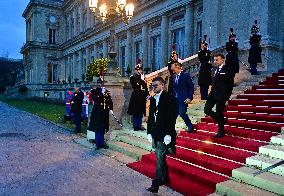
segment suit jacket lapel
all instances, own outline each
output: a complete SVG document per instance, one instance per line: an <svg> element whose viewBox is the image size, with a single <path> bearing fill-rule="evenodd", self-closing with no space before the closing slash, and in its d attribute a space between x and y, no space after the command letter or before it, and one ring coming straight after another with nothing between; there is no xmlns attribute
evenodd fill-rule
<svg viewBox="0 0 284 196"><path fill-rule="evenodd" d="M163 91L160 96L159 102L157 106L157 110L159 110L161 106L161 104L163 100L164 95L164 91Z"/></svg>

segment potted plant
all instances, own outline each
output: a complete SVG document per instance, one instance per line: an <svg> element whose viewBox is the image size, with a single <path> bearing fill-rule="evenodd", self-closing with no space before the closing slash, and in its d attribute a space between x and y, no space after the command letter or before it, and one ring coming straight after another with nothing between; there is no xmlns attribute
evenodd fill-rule
<svg viewBox="0 0 284 196"><path fill-rule="evenodd" d="M108 69L108 65L109 61L107 58L99 58L101 59L97 59L90 63L87 68L87 77L88 81L92 81L96 82L96 78L97 80L99 76L105 77L104 76Z"/></svg>

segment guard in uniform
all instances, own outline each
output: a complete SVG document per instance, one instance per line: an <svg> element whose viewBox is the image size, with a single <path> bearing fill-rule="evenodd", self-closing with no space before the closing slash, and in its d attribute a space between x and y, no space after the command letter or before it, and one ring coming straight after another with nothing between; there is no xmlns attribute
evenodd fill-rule
<svg viewBox="0 0 284 196"><path fill-rule="evenodd" d="M211 84L211 73L212 65L210 61L211 61L211 52L208 48L208 44L206 40L207 36L208 35L204 35L204 39L201 44L201 49L198 53L198 58L201 64L199 72L198 83L198 84L200 87L201 100L207 100L208 96L208 91L209 87Z"/></svg>
<svg viewBox="0 0 284 196"><path fill-rule="evenodd" d="M261 38L262 36L260 35L259 28L257 25L257 20L255 20L255 24L252 26L251 31L250 42L251 48L250 46L248 61L250 65L250 69L251 75L258 75L257 68L257 63L261 63L262 62L261 55L262 51L260 43L261 42Z"/></svg>
<svg viewBox="0 0 284 196"><path fill-rule="evenodd" d="M106 90L103 86L103 82L100 77L97 81L97 88L91 90L91 97L93 101L93 106L90 119L89 126L88 130L95 132L95 141L97 148L95 149L100 150L98 149L103 148L107 149L108 147L105 142L104 138L104 134L109 130L109 112L113 113L112 112L113 108L113 103L110 95L108 90Z"/></svg>
<svg viewBox="0 0 284 196"><path fill-rule="evenodd" d="M231 71L232 69L233 76L231 80L232 84L233 87L234 83L234 78L236 73L239 73L239 65L238 48L238 44L236 40L236 35L233 28L230 28L230 31L229 40L230 41L226 42L226 52L227 50L226 60L225 64L230 67Z"/></svg>
<svg viewBox="0 0 284 196"><path fill-rule="evenodd" d="M149 93L148 91L146 82L145 82L141 64L137 64L135 67L135 74L130 76L130 82L133 89L131 96L127 113L133 116L133 127L135 131L141 130L145 130L142 128L142 124L143 114L145 117L146 113L146 100Z"/></svg>
<svg viewBox="0 0 284 196"><path fill-rule="evenodd" d="M173 78L174 73L172 69L172 64L177 63L178 61L178 54L173 46L173 52L172 50L171 55L167 65L168 66L168 70L170 74L170 76L168 86L168 92L171 94L173 94L173 81L172 76Z"/></svg>

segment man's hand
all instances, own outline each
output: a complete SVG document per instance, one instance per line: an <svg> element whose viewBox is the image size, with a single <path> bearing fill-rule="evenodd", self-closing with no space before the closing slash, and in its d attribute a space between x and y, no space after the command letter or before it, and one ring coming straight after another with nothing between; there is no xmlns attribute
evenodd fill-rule
<svg viewBox="0 0 284 196"><path fill-rule="evenodd" d="M168 145L169 143L170 145L171 140L171 136L170 135L166 135L164 138L164 144Z"/></svg>
<svg viewBox="0 0 284 196"><path fill-rule="evenodd" d="M148 134L147 137L148 141L151 142L152 142L152 138L151 134Z"/></svg>
<svg viewBox="0 0 284 196"><path fill-rule="evenodd" d="M147 124L148 121L148 118L150 117L146 116L145 115L144 120Z"/></svg>
<svg viewBox="0 0 284 196"><path fill-rule="evenodd" d="M184 102L186 104L192 103L191 102L192 100L187 98Z"/></svg>

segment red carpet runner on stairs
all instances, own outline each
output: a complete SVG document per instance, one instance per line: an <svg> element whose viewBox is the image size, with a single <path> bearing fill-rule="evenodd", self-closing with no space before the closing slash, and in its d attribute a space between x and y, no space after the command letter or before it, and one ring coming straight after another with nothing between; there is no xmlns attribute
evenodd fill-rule
<svg viewBox="0 0 284 196"><path fill-rule="evenodd" d="M189 134L182 130L177 138L177 152L175 156L167 156L167 161L169 168L170 182L166 185L185 195L207 195L215 192L216 184L227 180L232 174L232 170L240 167L245 164L246 158L253 156L258 153L259 146L267 145L271 137L278 134L284 126L284 69L270 76L263 82L249 90L245 91L244 94L238 95L236 99L229 101L224 114L228 118L228 122L225 126L225 138L214 139L213 136L217 131L217 126L211 118L207 117L203 118L201 123L195 125L196 132ZM140 161L128 164L129 167L151 178L155 177L155 162L156 158L154 152L143 156Z"/></svg>

